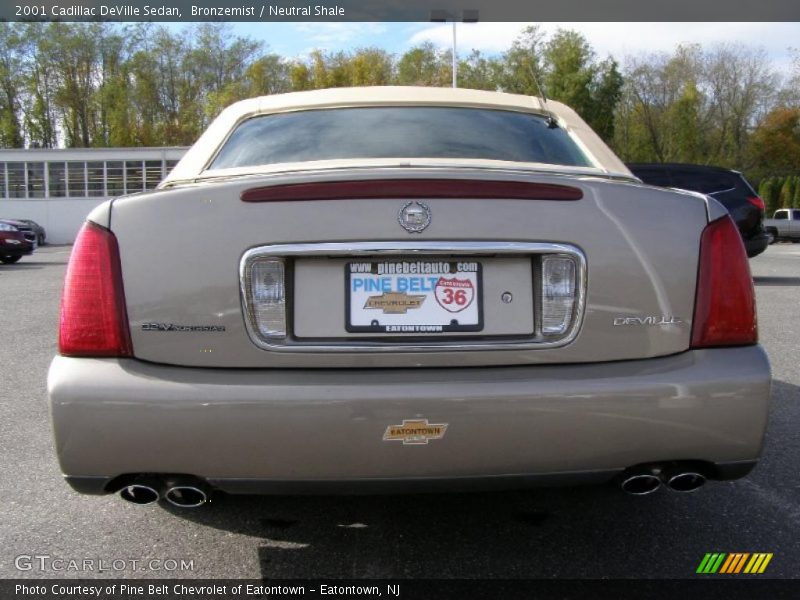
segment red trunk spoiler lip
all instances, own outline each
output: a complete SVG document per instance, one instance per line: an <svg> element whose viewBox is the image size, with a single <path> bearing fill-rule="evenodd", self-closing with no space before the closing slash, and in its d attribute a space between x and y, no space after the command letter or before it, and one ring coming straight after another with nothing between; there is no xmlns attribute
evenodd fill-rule
<svg viewBox="0 0 800 600"><path fill-rule="evenodd" d="M319 182L281 185L253 188L242 192L240 198L244 202L306 201L356 199L399 199L430 198L473 199L508 199L569 201L580 200L584 195L580 188L565 185L511 181L456 179L380 179L374 180Z"/></svg>

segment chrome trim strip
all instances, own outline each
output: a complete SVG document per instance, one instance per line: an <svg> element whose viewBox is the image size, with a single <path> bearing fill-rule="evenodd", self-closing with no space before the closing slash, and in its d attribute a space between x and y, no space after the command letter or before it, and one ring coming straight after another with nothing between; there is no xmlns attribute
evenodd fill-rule
<svg viewBox="0 0 800 600"><path fill-rule="evenodd" d="M253 343L265 350L284 352L390 353L544 349L564 346L572 342L577 336L584 317L587 283L586 257L578 247L568 244L531 242L515 242L399 241L377 242L339 242L266 245L250 249L243 254L239 265L240 293L246 330ZM529 339L506 342L464 342L453 339L422 344L405 344L389 343L365 339L361 340L333 341L329 344L307 343L289 337L267 341L260 336L253 322L248 290L248 268L252 262L262 258L333 257L381 256L392 255L434 255L453 254L468 256L527 255L562 255L574 259L577 269L577 300L570 327L564 335L555 340L547 341Z"/></svg>

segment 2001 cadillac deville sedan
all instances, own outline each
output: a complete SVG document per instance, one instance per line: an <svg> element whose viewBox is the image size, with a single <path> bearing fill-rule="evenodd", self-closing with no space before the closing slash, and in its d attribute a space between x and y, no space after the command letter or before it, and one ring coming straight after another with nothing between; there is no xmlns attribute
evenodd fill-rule
<svg viewBox="0 0 800 600"><path fill-rule="evenodd" d="M768 361L757 339L753 286L742 242L725 209L707 196L643 186L574 111L556 102L500 93L428 88L364 88L293 93L242 101L223 111L156 191L112 200L94 210L78 236L68 267L61 310L58 357L52 363L48 383L58 458L67 480L78 492L117 493L138 504L163 499L184 507L202 504L213 489L236 493L435 488L448 490L472 486L618 481L629 493L651 493L663 483L675 490L694 490L708 479L735 479L748 473L758 460L767 419L770 376Z"/></svg>

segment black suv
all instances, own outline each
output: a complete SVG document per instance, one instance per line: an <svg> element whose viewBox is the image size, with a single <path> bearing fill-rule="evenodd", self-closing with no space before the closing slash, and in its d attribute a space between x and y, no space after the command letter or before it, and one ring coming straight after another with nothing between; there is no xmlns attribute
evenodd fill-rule
<svg viewBox="0 0 800 600"><path fill-rule="evenodd" d="M753 257L763 252L769 244L769 238L764 229L763 223L765 206L763 201L754 190L741 173L724 168L700 165L671 163L633 163L626 166L645 183L656 186L678 188L702 193L713 197L725 206L737 225L744 242L748 257Z"/></svg>

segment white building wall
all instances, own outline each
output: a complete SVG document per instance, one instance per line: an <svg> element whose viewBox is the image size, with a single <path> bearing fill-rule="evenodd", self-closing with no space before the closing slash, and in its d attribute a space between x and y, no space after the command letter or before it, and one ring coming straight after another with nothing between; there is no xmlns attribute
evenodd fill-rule
<svg viewBox="0 0 800 600"><path fill-rule="evenodd" d="M0 218L19 219L30 219L45 227L48 244L71 244L74 240L78 231L88 215L95 207L103 202L108 198L67 198L47 199L40 198L36 199L3 199L0 214Z"/></svg>
<svg viewBox="0 0 800 600"><path fill-rule="evenodd" d="M148 178L128 181L128 176L137 165L161 164L163 176L168 172L169 166L181 158L188 148L182 147L158 148L35 149L25 150L0 150L0 218L33 220L45 228L48 244L70 244L88 215L95 207L122 192L108 193L112 185L105 176L110 174L110 169L96 170L93 175L102 174L104 178L100 192L95 190L91 197L87 196L91 184L98 185L98 179L90 179L89 164L96 165L122 164L128 193L141 192L144 186L150 189L158 182ZM61 169L67 163L70 170L84 162L84 177L78 180L78 186L83 188L80 194L76 194L71 180L57 178L59 174L52 165L58 165ZM55 188L60 184L64 185L59 191ZM47 165L42 172L41 165Z"/></svg>

